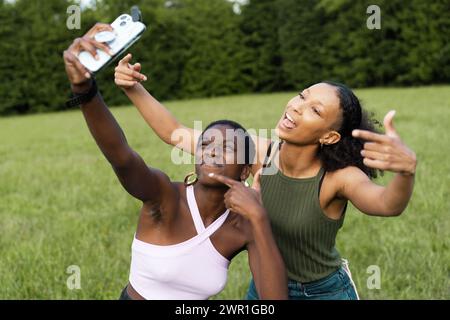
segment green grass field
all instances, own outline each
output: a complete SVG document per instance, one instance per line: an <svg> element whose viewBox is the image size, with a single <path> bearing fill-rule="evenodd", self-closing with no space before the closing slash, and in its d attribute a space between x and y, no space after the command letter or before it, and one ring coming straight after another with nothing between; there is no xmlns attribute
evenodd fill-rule
<svg viewBox="0 0 450 320"><path fill-rule="evenodd" d="M117 299L128 278L131 243L136 226L140 204L123 190L106 160L102 156L89 134L81 114L78 110L66 112L0 119L0 299ZM418 165L414 195L408 209L398 218L379 218L366 216L352 208L348 211L345 223L338 236L337 248L348 261L362 299L450 299L449 202L450 161L446 158L449 154L450 86L400 89L363 89L356 92L363 101L366 108L375 112L379 121L390 108L398 110L394 123L405 142L418 154ZM274 128L286 103L296 93L281 93L237 96L171 102L166 105L184 124L192 126L194 120L203 120L204 124L220 118L229 118L240 122L248 128ZM132 147L141 154L148 164L163 170L174 180L182 180L192 166L177 166L170 162L171 148L159 140L147 126L133 107L112 108ZM231 264L227 288L215 298L224 299L243 299L250 277L245 254L240 254ZM66 271L72 264L81 268L81 290L69 290L66 284L69 275ZM367 289L367 280L370 275L366 269L372 265L380 266L381 273L381 289ZM383 183L392 177L387 174L378 182Z"/></svg>

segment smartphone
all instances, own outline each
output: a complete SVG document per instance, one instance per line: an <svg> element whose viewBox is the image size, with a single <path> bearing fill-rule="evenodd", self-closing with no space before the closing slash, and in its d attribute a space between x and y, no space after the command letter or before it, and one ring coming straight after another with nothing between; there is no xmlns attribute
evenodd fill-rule
<svg viewBox="0 0 450 320"><path fill-rule="evenodd" d="M94 36L97 41L108 44L113 54L112 57L102 50L97 49L97 53L100 60L96 60L88 51L81 51L78 56L79 61L90 71L95 74L103 69L115 60L141 37L146 28L146 26L140 21L135 21L132 16L125 14L121 14L111 25L114 32L106 31L100 32Z"/></svg>

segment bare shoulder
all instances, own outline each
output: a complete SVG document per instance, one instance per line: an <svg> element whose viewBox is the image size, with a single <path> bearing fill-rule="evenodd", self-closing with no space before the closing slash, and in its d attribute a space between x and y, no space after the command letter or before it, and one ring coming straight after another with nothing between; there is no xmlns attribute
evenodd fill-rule
<svg viewBox="0 0 450 320"><path fill-rule="evenodd" d="M333 172L329 172L330 176L334 177L334 179L343 180L348 179L359 178L363 176L366 176L364 172L362 170L355 166L350 166L337 170Z"/></svg>
<svg viewBox="0 0 450 320"><path fill-rule="evenodd" d="M171 183L171 181L167 174L159 169L152 167L148 167L149 170L157 177L160 182L161 183L167 185Z"/></svg>
<svg viewBox="0 0 450 320"><path fill-rule="evenodd" d="M158 210L163 214L171 216L178 212L180 203L180 197L182 196L184 187L183 183L179 182L172 182L166 174L157 169L155 173L162 182L160 192L162 193L161 202L159 203L148 202L144 203L144 209L148 210L152 212Z"/></svg>
<svg viewBox="0 0 450 320"><path fill-rule="evenodd" d="M338 194L343 194L344 189L348 188L347 189L357 185L362 182L366 182L370 180L366 174L359 168L355 166L350 166L331 172L327 172L327 178L331 184L334 190Z"/></svg>

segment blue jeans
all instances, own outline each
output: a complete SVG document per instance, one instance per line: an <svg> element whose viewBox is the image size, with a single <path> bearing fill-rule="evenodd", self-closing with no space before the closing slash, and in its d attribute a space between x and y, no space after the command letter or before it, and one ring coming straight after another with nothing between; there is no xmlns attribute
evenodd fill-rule
<svg viewBox="0 0 450 320"><path fill-rule="evenodd" d="M326 277L316 281L302 284L294 280L289 279L288 284L288 288L289 300L358 300L358 296L349 272L344 265L336 271ZM259 299L253 279L252 278L246 296L246 300L257 300Z"/></svg>

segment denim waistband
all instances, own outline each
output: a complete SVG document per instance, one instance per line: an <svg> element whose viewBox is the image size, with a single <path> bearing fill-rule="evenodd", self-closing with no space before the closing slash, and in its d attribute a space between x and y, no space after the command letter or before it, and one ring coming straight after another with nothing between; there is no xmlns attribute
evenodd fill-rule
<svg viewBox="0 0 450 320"><path fill-rule="evenodd" d="M295 280L291 279L288 280L288 287L291 289L297 290L301 290L304 288L311 288L322 285L332 278L339 275L339 274L344 277L348 276L347 275L344 270L343 268L345 267L341 266L338 269L327 276L323 278L311 282L303 283L299 282Z"/></svg>

